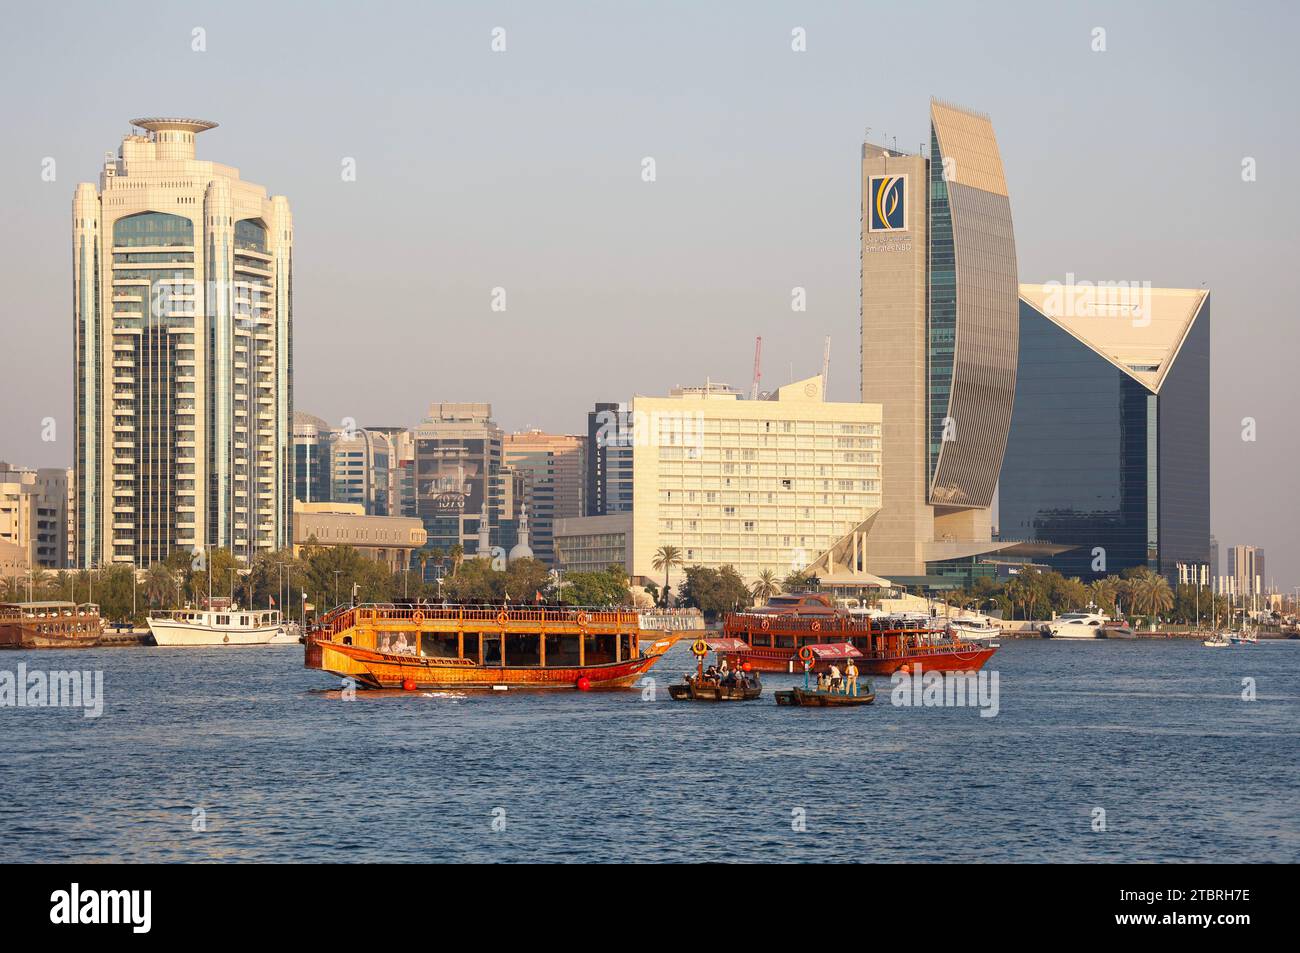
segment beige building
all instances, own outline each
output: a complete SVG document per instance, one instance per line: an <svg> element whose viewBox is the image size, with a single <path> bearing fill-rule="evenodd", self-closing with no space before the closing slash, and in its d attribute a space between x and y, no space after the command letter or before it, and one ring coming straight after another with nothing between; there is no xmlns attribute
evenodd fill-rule
<svg viewBox="0 0 1300 953"><path fill-rule="evenodd" d="M291 535L291 283L293 227L288 201L240 178L237 168L195 158L195 136L217 124L197 119L136 118L117 155L106 160L98 184L80 183L73 199L73 260L77 501L76 564L83 567L119 562L143 567L181 548L228 547L241 559L286 545Z"/></svg>
<svg viewBox="0 0 1300 953"><path fill-rule="evenodd" d="M925 584L940 564L967 560L1000 547L991 540L990 512L1008 432L1014 398L1018 327L1017 268L1008 193L996 140L988 117L939 102L931 103L930 155L914 155L867 142L862 148L862 400L883 406L883 450L887 459L882 510L871 526L867 545L869 569L903 583Z"/></svg>
<svg viewBox="0 0 1300 953"><path fill-rule="evenodd" d="M530 545L536 557L552 566L556 564L554 549L555 526L557 522L582 516L585 510L586 442L582 436L548 434L534 430L504 436L503 464L527 475L527 500L529 519Z"/></svg>
<svg viewBox="0 0 1300 953"><path fill-rule="evenodd" d="M6 566L14 567L19 553L24 564L21 571L31 568L42 569L59 569L65 567L68 547L67 530L68 523L67 504L68 497L67 470L63 468L25 469L0 462L0 540L13 545L4 561Z"/></svg>
<svg viewBox="0 0 1300 953"><path fill-rule="evenodd" d="M825 402L821 375L785 385L763 400L746 400L727 388L679 388L671 397L634 397L627 420L633 430L633 506L629 525L626 513L566 521L559 538L563 561L603 568L623 545L631 576L661 579L663 574L652 566L657 549L667 544L679 548L686 565L732 566L750 582L766 569L780 576L813 565L824 553L850 544L839 569L862 571L866 526L880 509L882 484L881 409L879 404Z"/></svg>
<svg viewBox="0 0 1300 953"><path fill-rule="evenodd" d="M322 547L350 546L366 557L384 563L392 572L403 571L409 566L412 552L424 546L428 536L418 518L366 515L364 505L344 503L305 503L295 500L293 510L293 550L296 558L304 547L313 541Z"/></svg>

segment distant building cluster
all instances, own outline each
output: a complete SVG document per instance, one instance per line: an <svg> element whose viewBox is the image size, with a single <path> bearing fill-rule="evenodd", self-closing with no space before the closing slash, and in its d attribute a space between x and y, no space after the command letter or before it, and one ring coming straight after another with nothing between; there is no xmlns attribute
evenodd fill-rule
<svg viewBox="0 0 1300 953"><path fill-rule="evenodd" d="M1232 546L1224 576L1209 529L1209 292L1067 281L1020 284L1007 180L992 125L985 115L937 101L930 106L929 147L915 154L868 142L861 150L861 391L857 402L827 401L825 371L764 392L743 392L712 381L649 395L601 395L571 433L503 432L488 403L436 402L413 424L377 426L349 419L329 422L293 407L293 223L287 200L241 178L238 169L195 158L195 136L216 124L196 119L138 118L95 184L78 185L72 203L76 448L72 469L29 471L0 464L0 567L6 575L62 566L147 565L176 551L226 546L241 560L287 546L350 544L391 566L441 575L455 558L537 558L562 574L622 565L635 580L658 580L665 546L686 566L733 567L748 581L803 572L833 591L892 585L937 593L1036 565L1088 580L1138 567L1245 596L1266 588L1262 550Z"/></svg>

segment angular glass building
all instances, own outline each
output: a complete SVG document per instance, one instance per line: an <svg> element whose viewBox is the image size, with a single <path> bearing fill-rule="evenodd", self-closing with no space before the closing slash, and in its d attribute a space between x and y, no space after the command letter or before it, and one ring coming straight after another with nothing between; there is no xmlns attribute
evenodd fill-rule
<svg viewBox="0 0 1300 953"><path fill-rule="evenodd" d="M1014 411L999 490L999 526L1002 539L1033 540L1072 548L1041 560L1061 573L1088 580L1145 565L1177 583L1180 565L1209 567L1211 561L1209 479L1210 302L1208 292L1198 290L1129 288L1117 290L1069 285L1021 285L1020 348Z"/></svg>

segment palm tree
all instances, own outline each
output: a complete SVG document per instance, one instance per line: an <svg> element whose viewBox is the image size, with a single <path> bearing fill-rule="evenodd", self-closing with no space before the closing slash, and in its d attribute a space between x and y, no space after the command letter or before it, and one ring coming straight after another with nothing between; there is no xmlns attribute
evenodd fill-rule
<svg viewBox="0 0 1300 953"><path fill-rule="evenodd" d="M683 563L683 558L681 552L675 545L663 545L656 552L652 561L653 569L665 572L664 594L666 599L669 582L669 573L672 568L680 567Z"/></svg>
<svg viewBox="0 0 1300 953"><path fill-rule="evenodd" d="M1096 580L1089 585L1089 592L1094 603L1098 609L1104 612L1113 611L1116 605L1116 600L1119 593L1119 580L1113 576L1108 576Z"/></svg>
<svg viewBox="0 0 1300 953"><path fill-rule="evenodd" d="M765 603L773 596L780 593L781 589L773 569L764 569L759 575L757 581L751 585L751 591L755 598Z"/></svg>
<svg viewBox="0 0 1300 953"><path fill-rule="evenodd" d="M162 562L156 562L146 571L144 584L145 594L151 606L156 607L166 606L176 593L176 581L170 569Z"/></svg>
<svg viewBox="0 0 1300 953"><path fill-rule="evenodd" d="M464 560L464 549L462 544L458 543L449 548L448 555L452 562L452 578L455 578ZM440 561L439 558L434 561Z"/></svg>
<svg viewBox="0 0 1300 953"><path fill-rule="evenodd" d="M1139 586L1138 592L1143 606L1149 615L1153 617L1161 615L1171 609L1174 603L1174 595L1165 577L1155 573L1148 573L1138 580Z"/></svg>
<svg viewBox="0 0 1300 953"><path fill-rule="evenodd" d="M417 560L420 571L420 581L423 586L426 577L425 575L427 564L432 554L427 550L421 549L417 556Z"/></svg>

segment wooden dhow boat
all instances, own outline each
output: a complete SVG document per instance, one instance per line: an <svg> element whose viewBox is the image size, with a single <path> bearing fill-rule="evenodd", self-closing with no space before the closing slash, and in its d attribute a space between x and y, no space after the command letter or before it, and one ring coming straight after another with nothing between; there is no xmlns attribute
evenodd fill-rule
<svg viewBox="0 0 1300 953"><path fill-rule="evenodd" d="M682 683L669 685L670 698L679 701L726 702L731 701L751 701L761 697L762 685L757 675L741 671L729 672L729 678L706 672L703 666L704 659L711 650L721 654L725 647L725 640L697 639L690 648L697 660L697 669L695 673L686 675Z"/></svg>
<svg viewBox="0 0 1300 953"><path fill-rule="evenodd" d="M85 648L98 646L105 643L103 622L97 604L78 604L68 601L38 602L0 604L0 648L11 649L55 648Z"/></svg>
<svg viewBox="0 0 1300 953"><path fill-rule="evenodd" d="M724 618L722 635L742 643L735 650L723 653L731 666L748 662L757 671L798 672L798 652L801 648L850 643L862 654L857 666L863 675L888 676L899 669L929 671L977 671L995 654L998 646L987 642L974 643L965 640L958 634L920 622L890 617L875 618L857 614L839 613L831 617L731 613ZM818 658L812 670L825 671L832 661Z"/></svg>
<svg viewBox="0 0 1300 953"><path fill-rule="evenodd" d="M642 633L635 610L555 607L516 607L389 605L342 606L326 614L307 634L304 664L373 689L501 690L518 689L594 690L629 687L658 662L683 634L660 631ZM641 649L642 635L653 640L647 652Z"/></svg>

